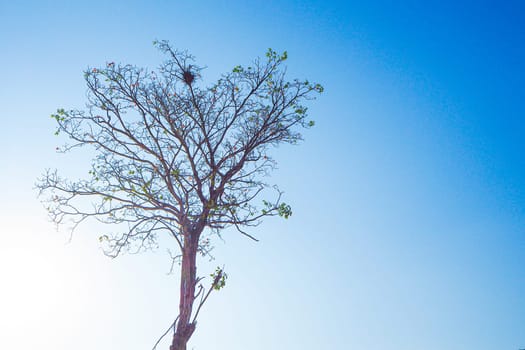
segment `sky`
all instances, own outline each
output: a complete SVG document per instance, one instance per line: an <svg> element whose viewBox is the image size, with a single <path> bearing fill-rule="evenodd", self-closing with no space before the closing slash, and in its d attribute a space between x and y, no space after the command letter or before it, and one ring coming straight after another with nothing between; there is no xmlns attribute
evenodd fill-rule
<svg viewBox="0 0 525 350"><path fill-rule="evenodd" d="M279 51L288 50L288 76L320 82L326 91L308 107L316 126L304 133L305 142L272 151L280 166L269 179L285 191L285 201L292 204L293 216L287 220L269 219L252 232L261 240L256 243L229 231L215 241L215 261L202 261L198 271L205 276L223 264L229 277L226 288L213 295L201 313L189 349L274 350L348 349L363 350L467 349L492 350L525 348L525 127L525 34L524 3L517 1L249 1L23 1L0 2L1 136L0 266L0 348L14 350L34 349L77 350L149 349L172 322L178 305L177 274L168 275L170 261L166 245L153 252L110 259L102 254L97 238L104 227L86 224L71 237L64 228L54 229L37 197L34 184L46 168L58 168L64 175L81 176L89 171L91 154L58 155L54 149L65 141L53 135L54 123L48 116L59 108L83 108L87 98L82 70L112 61L154 68L164 59L151 43L156 39L167 39L176 47L189 50L212 78L263 55L269 47Z"/></svg>

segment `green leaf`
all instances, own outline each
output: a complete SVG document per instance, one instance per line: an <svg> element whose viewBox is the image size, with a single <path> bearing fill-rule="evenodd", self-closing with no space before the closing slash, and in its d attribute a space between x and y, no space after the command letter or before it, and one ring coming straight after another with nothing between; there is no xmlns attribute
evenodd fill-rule
<svg viewBox="0 0 525 350"><path fill-rule="evenodd" d="M212 285L214 290L219 290L225 286L227 275L220 267L217 267L215 272L209 275L213 278L213 283Z"/></svg>
<svg viewBox="0 0 525 350"><path fill-rule="evenodd" d="M281 203L278 208L278 212L279 216L283 217L286 219L288 219L292 214L291 206L286 204L287 203Z"/></svg>

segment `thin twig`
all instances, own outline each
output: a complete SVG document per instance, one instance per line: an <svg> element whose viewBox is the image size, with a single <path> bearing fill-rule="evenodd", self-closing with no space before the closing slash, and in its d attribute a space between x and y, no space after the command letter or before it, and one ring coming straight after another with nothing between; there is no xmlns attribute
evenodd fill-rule
<svg viewBox="0 0 525 350"><path fill-rule="evenodd" d="M170 326L165 332L157 341L153 347L152 350L155 350L158 345L162 339L166 336L171 329L174 328L175 325L179 317L178 315L177 317Z"/></svg>
<svg viewBox="0 0 525 350"><path fill-rule="evenodd" d="M200 302L193 319L192 323L194 323L199 313L201 308L208 298L211 293L215 288L215 287L219 282L223 275L224 271L222 268L215 277L215 278L212 284L207 292L203 297Z"/></svg>

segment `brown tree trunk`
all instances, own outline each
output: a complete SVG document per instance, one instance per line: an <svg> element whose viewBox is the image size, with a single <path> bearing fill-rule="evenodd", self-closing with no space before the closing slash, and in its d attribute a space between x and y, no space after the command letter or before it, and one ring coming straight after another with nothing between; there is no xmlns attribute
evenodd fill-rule
<svg viewBox="0 0 525 350"><path fill-rule="evenodd" d="M186 345L192 334L195 329L195 324L191 322L192 309L195 296L196 281L196 260L198 245L199 232L196 230L192 230L184 235L184 243L182 255L181 268L180 293L179 310L179 317L177 323L170 350L186 350Z"/></svg>

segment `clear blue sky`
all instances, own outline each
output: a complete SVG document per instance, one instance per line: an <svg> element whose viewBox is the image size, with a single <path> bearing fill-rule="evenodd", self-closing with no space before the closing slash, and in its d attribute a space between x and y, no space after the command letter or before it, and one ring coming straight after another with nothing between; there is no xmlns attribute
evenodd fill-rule
<svg viewBox="0 0 525 350"><path fill-rule="evenodd" d="M525 348L525 47L525 6L520 2L401 1L155 1L4 1L0 3L0 117L2 122L0 183L4 184L0 209L0 349L149 350L177 312L177 276L167 276L169 261L165 246L154 253L109 260L102 255L97 242L100 226L83 226L68 245L66 231L55 232L33 190L35 180L45 168L57 168L70 175L87 173L89 153L66 158L53 151L63 141L53 135L54 125L48 115L58 108L82 107L86 101L82 69L114 61L154 67L163 59L151 44L154 39L169 39L175 46L192 51L211 77L263 54L268 47L289 52L289 77L304 77L323 84L326 92L309 108L317 126L305 133L306 141L301 146L275 149L280 166L271 179L286 191L286 201L293 203L294 215L289 221L268 220L254 232L262 241L257 244L229 232L217 242L216 261L200 266L202 275L224 263L230 277L226 289L214 295L201 315L190 349L311 350L316 349L395 350L496 350Z"/></svg>

